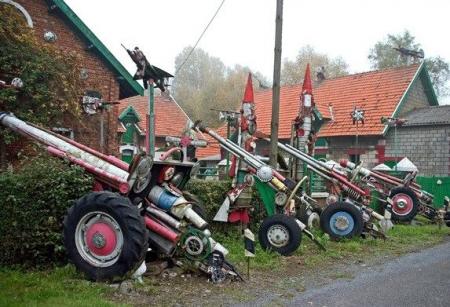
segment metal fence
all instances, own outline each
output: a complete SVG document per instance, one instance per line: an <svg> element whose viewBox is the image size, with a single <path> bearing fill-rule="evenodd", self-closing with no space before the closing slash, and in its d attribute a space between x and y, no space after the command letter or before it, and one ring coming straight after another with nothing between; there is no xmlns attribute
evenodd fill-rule
<svg viewBox="0 0 450 307"><path fill-rule="evenodd" d="M417 183L421 185L422 189L434 195L434 207L443 207L443 201L445 196L450 196L450 177L436 177L438 176L428 177L420 176L416 178Z"/></svg>

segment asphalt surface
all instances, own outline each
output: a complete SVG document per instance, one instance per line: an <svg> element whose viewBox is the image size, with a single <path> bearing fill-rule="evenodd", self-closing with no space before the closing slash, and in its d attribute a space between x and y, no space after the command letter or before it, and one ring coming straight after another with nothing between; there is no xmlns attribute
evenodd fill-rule
<svg viewBox="0 0 450 307"><path fill-rule="evenodd" d="M291 297L276 301L276 305L297 306L324 306L328 307L337 306L406 306L410 307L417 306L450 306L450 241L429 249L406 255L381 265L362 267L354 270L353 279L338 279L320 287L308 289L301 293L296 293ZM269 294L265 299L261 297L256 302L244 304L248 306L263 305L273 305L273 301Z"/></svg>

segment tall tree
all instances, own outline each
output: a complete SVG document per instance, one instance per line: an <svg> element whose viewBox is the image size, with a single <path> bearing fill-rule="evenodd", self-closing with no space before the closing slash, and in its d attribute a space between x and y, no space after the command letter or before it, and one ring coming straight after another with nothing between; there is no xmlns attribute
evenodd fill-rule
<svg viewBox="0 0 450 307"><path fill-rule="evenodd" d="M216 126L220 124L217 114L210 109L229 110L236 110L239 106L241 102L247 75L250 70L249 68L238 65L231 68L224 65L222 61L218 58L211 56L202 49L195 49L186 61L186 59L191 51L191 47L186 47L177 57L175 61L176 73L173 83L173 95L190 117L192 120L201 119L207 124L212 126ZM261 87L268 83L265 77L256 71L255 76L255 85L260 84Z"/></svg>
<svg viewBox="0 0 450 307"><path fill-rule="evenodd" d="M312 46L308 45L301 48L298 53L295 60L284 59L281 76L281 83L287 85L300 83L303 79L307 63L310 63L310 66L313 73L323 68L326 78L334 78L339 76L348 75L348 65L342 57L331 58L327 55L316 51Z"/></svg>
<svg viewBox="0 0 450 307"><path fill-rule="evenodd" d="M403 33L397 34L388 34L385 39L376 43L369 53L368 58L370 60L372 68L377 69L384 69L392 67L397 67L420 62L423 59L404 55L394 48L402 48L418 52L421 50L421 44L416 41L414 36L406 29ZM450 77L450 70L449 63L445 61L442 57L439 56L435 57L429 57L424 60L435 88L437 94L442 97L449 94L449 89L447 83Z"/></svg>

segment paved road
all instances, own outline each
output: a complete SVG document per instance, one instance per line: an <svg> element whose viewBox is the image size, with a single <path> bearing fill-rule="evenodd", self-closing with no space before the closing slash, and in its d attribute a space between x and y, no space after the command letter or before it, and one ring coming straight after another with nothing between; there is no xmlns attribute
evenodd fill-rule
<svg viewBox="0 0 450 307"><path fill-rule="evenodd" d="M416 253L406 255L382 265L367 267L356 274L353 280L338 280L320 288L310 289L287 301L286 305L299 306L379 306L406 306L410 307L417 306L450 306L450 242Z"/></svg>
<svg viewBox="0 0 450 307"><path fill-rule="evenodd" d="M336 275L343 272L343 277L347 276L352 278L332 280L321 286L306 286L307 290L300 293L296 290L287 288L286 293L282 295L268 291L252 302L233 304L235 306L277 306L336 307L366 306L419 307L427 306L438 307L443 306L450 307L450 242L442 244L416 253L412 253L387 262L381 265L354 265L343 270L336 268Z"/></svg>

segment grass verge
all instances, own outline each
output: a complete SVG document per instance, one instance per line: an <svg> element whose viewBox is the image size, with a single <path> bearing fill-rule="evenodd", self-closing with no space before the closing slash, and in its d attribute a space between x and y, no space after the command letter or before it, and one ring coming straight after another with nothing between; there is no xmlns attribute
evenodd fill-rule
<svg viewBox="0 0 450 307"><path fill-rule="evenodd" d="M273 270L282 269L286 263L294 259L299 264L303 264L307 266L311 266L328 263L341 259L353 259L382 254L387 255L399 255L406 252L423 248L437 244L441 242L450 235L450 228L445 226L440 229L435 225L396 225L388 234L387 240L368 238L364 239L358 238L336 242L330 241L326 235L319 231L315 233L319 240L327 249L325 252L319 250L315 244L305 236L302 237L301 247L290 257L282 257L275 253L264 251L257 244L256 251L256 256L252 261L252 268L256 270ZM230 250L229 260L234 263L243 268L246 264L243 247L243 241L237 233L233 233L226 236L218 236L219 241Z"/></svg>
<svg viewBox="0 0 450 307"><path fill-rule="evenodd" d="M47 271L32 272L10 269L0 269L0 306L99 306L115 306L117 305L107 300L108 294L112 291L110 287L104 284L98 283L94 283L84 280L75 270L72 265Z"/></svg>
<svg viewBox="0 0 450 307"><path fill-rule="evenodd" d="M321 269L340 264L352 263L385 256L395 256L425 248L443 242L450 234L450 228L444 227L440 229L434 225L397 225L390 231L388 240L372 239L357 239L335 242L328 240L326 236L319 232L317 234L327 249L325 252L321 251L304 235L301 246L291 257L282 257L277 254L263 251L257 244L256 257L251 260L252 280L246 283L245 292L240 283L227 284L216 286L206 282L205 277L187 279L167 279L147 277L143 287L136 287L135 296L118 297L112 288L104 284L85 281L71 266L38 272L30 272L12 269L0 269L0 306L116 306L110 300L118 301L127 304L141 304L145 302L152 304L172 305L178 302L197 304L215 304L222 299L231 299L235 301L245 301L256 295L261 295L257 291L279 285L286 286L284 281L289 281L290 276L318 273ZM244 255L243 240L237 232L230 232L226 235L217 233L213 236L230 250L229 260L236 265L241 272L246 272L246 259ZM336 273L330 278L351 278L347 273ZM208 297L215 297L211 302L205 301ZM192 292L203 295L193 297ZM200 289L209 293L197 293ZM167 288L176 290L168 293ZM296 285L302 292L302 285Z"/></svg>

